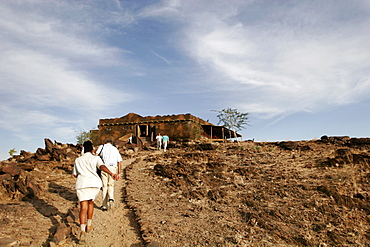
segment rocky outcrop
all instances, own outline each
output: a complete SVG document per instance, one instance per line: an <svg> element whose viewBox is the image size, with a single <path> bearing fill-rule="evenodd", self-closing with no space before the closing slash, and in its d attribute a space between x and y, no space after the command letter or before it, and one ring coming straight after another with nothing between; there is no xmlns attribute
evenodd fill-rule
<svg viewBox="0 0 370 247"><path fill-rule="evenodd" d="M3 200L9 200L14 199L18 200L26 197L31 198L40 196L47 187L43 184L37 182L32 172L32 171L37 170L71 169L75 158L81 153L81 145L54 143L49 139L45 139L45 148L38 148L35 154L33 153L22 150L19 155L15 155L7 160L0 162L0 195Z"/></svg>
<svg viewBox="0 0 370 247"><path fill-rule="evenodd" d="M33 197L41 195L43 189L35 181L32 176L22 169L18 167L16 163L4 164L1 170L0 181L0 194L1 198L6 199L15 199L25 197Z"/></svg>

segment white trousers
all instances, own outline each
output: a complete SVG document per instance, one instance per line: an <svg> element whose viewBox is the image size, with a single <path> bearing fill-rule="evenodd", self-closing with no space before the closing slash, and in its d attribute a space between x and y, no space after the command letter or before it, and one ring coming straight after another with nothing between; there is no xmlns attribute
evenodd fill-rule
<svg viewBox="0 0 370 247"><path fill-rule="evenodd" d="M101 173L101 177L103 185L102 190L103 207L108 207L108 201L109 199L113 199L114 201L114 182L115 180L107 173L103 171ZM107 166L108 169L114 174L118 173L117 172L117 167L115 166Z"/></svg>

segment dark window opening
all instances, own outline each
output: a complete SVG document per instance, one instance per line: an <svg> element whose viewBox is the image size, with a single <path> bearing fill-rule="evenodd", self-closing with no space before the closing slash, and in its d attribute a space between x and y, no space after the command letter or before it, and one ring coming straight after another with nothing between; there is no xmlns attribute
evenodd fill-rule
<svg viewBox="0 0 370 247"><path fill-rule="evenodd" d="M146 137L148 133L147 132L147 125L141 125L139 126L140 130L140 137Z"/></svg>

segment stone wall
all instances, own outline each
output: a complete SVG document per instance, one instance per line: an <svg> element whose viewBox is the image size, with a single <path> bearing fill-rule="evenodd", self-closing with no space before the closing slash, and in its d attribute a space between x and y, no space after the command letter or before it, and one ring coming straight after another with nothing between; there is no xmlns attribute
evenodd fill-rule
<svg viewBox="0 0 370 247"><path fill-rule="evenodd" d="M122 139L128 139L131 135L140 137L143 142L154 141L157 134L167 134L170 138L170 140L174 140L195 139L198 132L197 129L203 125L211 125L210 123L190 114L171 115L161 116L151 116L143 117L134 113L130 113L125 116L120 118L106 119L100 119L97 133L97 139L95 144L102 144L107 139L111 139L114 141L118 140L123 141Z"/></svg>

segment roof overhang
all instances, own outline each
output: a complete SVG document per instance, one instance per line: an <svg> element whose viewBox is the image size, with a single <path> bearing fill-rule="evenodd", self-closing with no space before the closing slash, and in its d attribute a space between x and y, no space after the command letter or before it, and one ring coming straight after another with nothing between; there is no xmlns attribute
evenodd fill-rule
<svg viewBox="0 0 370 247"><path fill-rule="evenodd" d="M236 132L234 133L233 131L223 126L209 125L202 125L203 130L208 134L211 135L212 139L214 138L212 137L216 137L220 139L228 139L235 138L235 136L236 134L236 137L241 137L243 136Z"/></svg>

